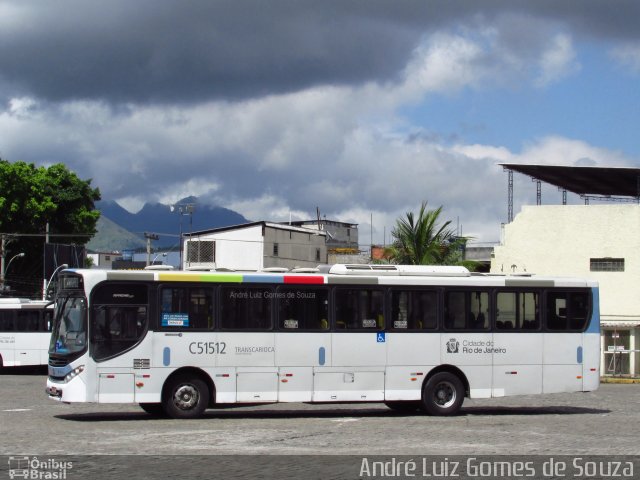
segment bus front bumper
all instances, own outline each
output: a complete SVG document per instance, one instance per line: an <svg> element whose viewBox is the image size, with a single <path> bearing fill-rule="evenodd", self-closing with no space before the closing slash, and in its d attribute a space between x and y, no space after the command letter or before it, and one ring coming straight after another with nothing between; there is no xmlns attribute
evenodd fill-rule
<svg viewBox="0 0 640 480"><path fill-rule="evenodd" d="M87 401L87 396L86 385L81 377L76 377L68 382L53 381L48 378L45 391L50 399L66 403L85 402Z"/></svg>

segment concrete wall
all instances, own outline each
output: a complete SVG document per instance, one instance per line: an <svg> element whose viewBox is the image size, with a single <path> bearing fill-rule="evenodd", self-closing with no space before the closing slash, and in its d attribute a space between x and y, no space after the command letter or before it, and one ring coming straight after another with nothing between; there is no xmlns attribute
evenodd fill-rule
<svg viewBox="0 0 640 480"><path fill-rule="evenodd" d="M358 225L328 220L326 219L321 219L319 228L317 221L303 221L293 222L294 225L309 229L320 230L327 232L326 243L328 249L343 248L351 248L358 249Z"/></svg>
<svg viewBox="0 0 640 480"><path fill-rule="evenodd" d="M215 241L215 268L227 268L237 270L258 270L263 268L263 248L262 225L254 226L214 233L204 234L197 237L193 235L192 240L208 241L212 240ZM184 247L186 252L186 241Z"/></svg>
<svg viewBox="0 0 640 480"><path fill-rule="evenodd" d="M327 262L327 251L324 234L314 234L312 230L308 233L294 230L284 230L267 226L265 230L264 247L264 267L285 267L290 269L296 267L315 267L319 264L323 264ZM278 243L278 254L274 256L274 244ZM319 259L317 253L319 250Z"/></svg>
<svg viewBox="0 0 640 480"><path fill-rule="evenodd" d="M328 256L328 264L371 264L371 257L369 253L351 254L342 254L330 253Z"/></svg>

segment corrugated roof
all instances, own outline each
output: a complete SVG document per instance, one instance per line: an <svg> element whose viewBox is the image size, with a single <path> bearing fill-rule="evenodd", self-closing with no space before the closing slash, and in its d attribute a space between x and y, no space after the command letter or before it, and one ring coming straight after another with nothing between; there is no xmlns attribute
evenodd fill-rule
<svg viewBox="0 0 640 480"><path fill-rule="evenodd" d="M290 231L294 231L302 233L325 236L326 232L307 228L294 226L278 223L263 221L257 221L248 223L216 228L190 232L182 234L186 237L193 236L198 236L206 234L223 232L235 230L239 230L258 226L269 227L274 229Z"/></svg>
<svg viewBox="0 0 640 480"><path fill-rule="evenodd" d="M507 169L527 175L533 178L580 195L590 195L636 197L640 196L640 169L636 168L601 167L587 167L515 164L509 164L505 163L500 165Z"/></svg>

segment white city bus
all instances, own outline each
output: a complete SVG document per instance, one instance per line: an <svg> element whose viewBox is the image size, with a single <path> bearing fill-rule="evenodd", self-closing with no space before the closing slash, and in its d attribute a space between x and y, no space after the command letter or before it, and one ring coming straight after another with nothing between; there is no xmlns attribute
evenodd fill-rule
<svg viewBox="0 0 640 480"><path fill-rule="evenodd" d="M48 351L51 335L51 328L53 313L51 302L26 299L22 298L0 298L0 367L48 365Z"/></svg>
<svg viewBox="0 0 640 480"><path fill-rule="evenodd" d="M596 390L599 384L599 299L595 281L531 276L474 275L461 267L366 265L335 265L326 273L183 272L66 270L61 273L56 296L56 311L49 353L48 396L63 402L138 403L146 412L190 419L217 405L281 402L384 402L393 409L422 410L438 416L458 413L465 396L472 398Z"/></svg>

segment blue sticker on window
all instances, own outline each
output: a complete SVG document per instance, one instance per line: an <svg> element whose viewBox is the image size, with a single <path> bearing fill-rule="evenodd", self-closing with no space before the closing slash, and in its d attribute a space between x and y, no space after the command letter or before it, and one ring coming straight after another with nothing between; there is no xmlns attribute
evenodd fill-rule
<svg viewBox="0 0 640 480"><path fill-rule="evenodd" d="M162 327L189 327L189 315L182 313L162 313Z"/></svg>
<svg viewBox="0 0 640 480"><path fill-rule="evenodd" d="M377 342L380 343L385 343L386 339L385 334L385 332L378 332L377 335Z"/></svg>

